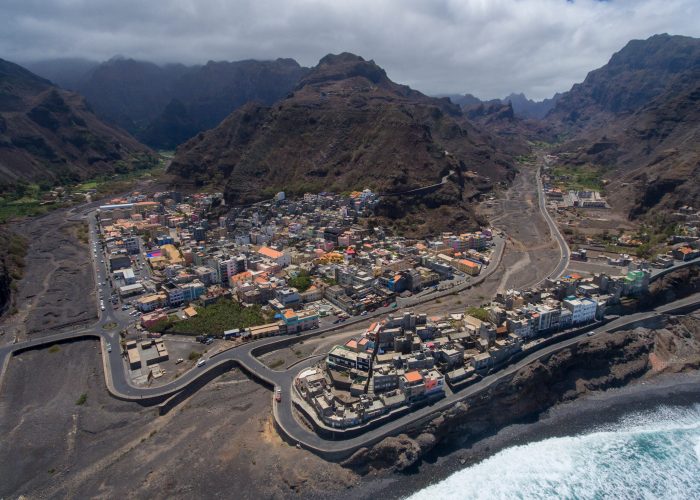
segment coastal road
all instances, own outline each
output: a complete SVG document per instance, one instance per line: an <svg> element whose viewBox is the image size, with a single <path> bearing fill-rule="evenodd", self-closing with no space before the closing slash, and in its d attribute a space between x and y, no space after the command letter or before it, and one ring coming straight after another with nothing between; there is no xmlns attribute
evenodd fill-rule
<svg viewBox="0 0 700 500"><path fill-rule="evenodd" d="M288 438L319 454L347 455L360 447L370 445L386 436L400 432L407 425L445 409L460 400L471 396L501 380L526 364L579 341L585 333L544 348L462 390L428 406L409 413L357 437L337 441L324 439L296 420L292 403L292 386L294 378L303 368L313 365L320 355L304 360L288 370L277 371L265 366L258 358L263 349L267 352L287 347L291 341L295 342L364 321L389 312L399 312L401 309L385 310L339 325L296 336L274 337L249 343L211 355L204 367L195 367L168 384L154 387L138 387L131 385L120 350L118 329L103 329L107 323L116 323L120 329L133 320L110 307L100 313L100 320L90 327L68 332L58 333L0 347L0 385L10 359L18 352L81 338L97 338L101 340L106 383L111 394L120 399L155 403L180 392L204 377L205 381L226 369L239 365L257 379L282 390L282 403L273 403L273 411L277 425ZM665 313L680 306L700 303L700 293L650 311L627 316L612 321L595 332L602 332ZM696 264L699 259L694 262L676 263L671 269L659 270L651 280L684 266ZM487 275L495 271L503 249L502 245L495 250L499 259L494 258L484 274ZM108 277L106 264L94 259L95 272ZM96 239L95 219L89 215L91 245ZM419 302L433 300L443 294L439 292L422 298ZM338 430L334 437L341 440L344 433ZM108 353L106 348L107 341L115 347ZM108 285L105 292L108 297L111 289ZM458 287L445 292L454 293Z"/></svg>
<svg viewBox="0 0 700 500"><path fill-rule="evenodd" d="M526 365L580 341L587 332L544 348L462 390L432 404L402 416L379 427L352 438L342 439L343 431L337 431L334 437L340 441L324 439L296 420L292 403L293 378L303 369L314 364L320 356L309 358L287 370L279 371L271 369L262 363L255 354L263 348L273 350L287 346L290 339L274 337L250 343L224 351L211 357L205 366L193 368L171 383L156 387L136 387L130 384L118 349L113 349L111 353L106 352L104 342L111 338L108 332L93 329L82 331L55 334L0 348L0 380L13 353L78 338L96 337L102 339L106 383L113 396L126 400L159 402L170 396L178 393L203 377L211 377L210 370L229 369L238 365L259 380L282 390L282 403L273 403L273 412L278 426L289 439L321 455L347 456L361 447L370 445L388 436L398 433L408 425L437 412L443 411L455 403L488 388ZM621 328L639 321L661 315L678 308L700 304L700 293L660 307L654 310L621 317L595 330L595 334ZM300 340L305 336L298 336L293 340Z"/></svg>
<svg viewBox="0 0 700 500"><path fill-rule="evenodd" d="M386 437L398 434L412 424L447 409L456 403L488 389L499 382L511 376L520 369L529 364L579 342L587 337L590 332L585 332L536 351L516 362L466 388L429 405L406 414L396 419L354 437L343 439L343 431L337 430L334 435L336 440L325 439L298 422L294 414L292 401L293 377L303 369L315 363L316 359L311 359L285 372L287 379L284 385L280 385L282 392L282 403L274 405L273 410L277 424L290 440L298 442L302 446L320 455L338 458L349 456L360 448L370 446ZM660 307L654 310L621 317L593 331L594 335L621 328L643 320L658 316L682 307L700 306L700 293Z"/></svg>

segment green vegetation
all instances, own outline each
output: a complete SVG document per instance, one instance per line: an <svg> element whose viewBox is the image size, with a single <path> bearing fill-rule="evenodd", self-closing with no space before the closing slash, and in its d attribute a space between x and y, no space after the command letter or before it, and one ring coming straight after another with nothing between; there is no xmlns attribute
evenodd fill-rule
<svg viewBox="0 0 700 500"><path fill-rule="evenodd" d="M170 318L164 318L159 320L151 325L148 330L152 332L163 333L167 331L174 323Z"/></svg>
<svg viewBox="0 0 700 500"><path fill-rule="evenodd" d="M49 353L56 353L60 351L60 347L58 345L54 344L48 350Z"/></svg>
<svg viewBox="0 0 700 500"><path fill-rule="evenodd" d="M118 325L114 322L110 322L103 325L102 324L102 328L106 330L110 330L116 328Z"/></svg>
<svg viewBox="0 0 700 500"><path fill-rule="evenodd" d="M20 280L24 274L24 269L26 265L25 258L28 247L28 243L25 238L10 231L0 231L0 261L4 261L6 267L12 280ZM14 281L11 285L15 286Z"/></svg>
<svg viewBox="0 0 700 500"><path fill-rule="evenodd" d="M87 181L81 182L70 176L59 179L53 183L47 180L36 183L21 181L11 185L0 186L0 224L16 218L39 216L57 208L69 206L83 201L83 197L75 198L71 194L95 190L95 196L105 196L110 194L128 190L135 181L158 177L164 173L168 157L162 154L160 158L156 159L149 156L137 156L128 161L117 161L114 166L114 174L97 177ZM52 190L62 191L62 196L56 198L51 194Z"/></svg>
<svg viewBox="0 0 700 500"><path fill-rule="evenodd" d="M519 163L531 163L535 162L537 158L535 154L527 154L525 155L520 155L516 157L516 161Z"/></svg>
<svg viewBox="0 0 700 500"><path fill-rule="evenodd" d="M200 334L220 334L226 330L237 328L244 328L264 324L272 320L271 314L267 313L259 306L246 307L230 300L221 300L216 303L207 307L196 307L197 315L191 319L170 324L166 331L174 333L199 335Z"/></svg>
<svg viewBox="0 0 700 500"><path fill-rule="evenodd" d="M312 279L307 271L302 271L294 277L288 280L288 285L297 289L301 292L308 290L312 284Z"/></svg>
<svg viewBox="0 0 700 500"><path fill-rule="evenodd" d="M76 235L79 241L86 245L89 243L89 228L87 223L83 223L78 225L76 231Z"/></svg>
<svg viewBox="0 0 700 500"><path fill-rule="evenodd" d="M190 361L194 361L199 359L202 355L202 354L196 351L191 351L188 356L188 358Z"/></svg>
<svg viewBox="0 0 700 500"><path fill-rule="evenodd" d="M566 190L589 190L604 191L604 186L602 182L603 172L601 168L590 165L583 165L581 166L559 166L552 169L551 174L556 185Z"/></svg>
<svg viewBox="0 0 700 500"><path fill-rule="evenodd" d="M487 310L483 308L473 307L469 307L467 310L467 314L476 318L482 321L488 321L489 317L488 312Z"/></svg>
<svg viewBox="0 0 700 500"><path fill-rule="evenodd" d="M284 361L280 359L278 359L273 361L272 361L269 366L272 369L280 367L280 366L284 365Z"/></svg>
<svg viewBox="0 0 700 500"><path fill-rule="evenodd" d="M28 216L34 216L43 214L54 208L58 208L62 204L58 203L48 204L42 202L42 197L49 188L36 184L32 184L24 182L20 182L10 188L0 189L0 223L4 223L11 219Z"/></svg>
<svg viewBox="0 0 700 500"><path fill-rule="evenodd" d="M158 177L164 173L168 158L162 153L161 157L157 160L142 159L134 162L134 167L129 167L128 163L124 162L118 162L115 166L115 174L96 177L88 181L83 182L71 187L72 191L81 191L96 190L95 196L100 197L128 190L135 181L154 179Z"/></svg>
<svg viewBox="0 0 700 500"><path fill-rule="evenodd" d="M82 393L78 399L77 398L76 405L77 405L81 406L85 404L87 400L87 395L86 393Z"/></svg>

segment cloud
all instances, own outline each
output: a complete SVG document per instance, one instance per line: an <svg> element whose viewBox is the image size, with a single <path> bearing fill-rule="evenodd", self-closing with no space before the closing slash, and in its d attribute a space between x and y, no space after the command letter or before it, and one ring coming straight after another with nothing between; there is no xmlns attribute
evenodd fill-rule
<svg viewBox="0 0 700 500"><path fill-rule="evenodd" d="M325 53L352 51L383 66L391 78L427 93L471 93L487 99L522 91L534 98L548 97L583 79L587 72L606 63L610 56L628 41L664 32L700 37L700 3L694 0L461 0L119 0L4 0L0 6L3 29L0 33L0 56L17 62L69 57L82 57L104 61L116 54L158 62L204 63L208 60L268 59L291 56L304 65L314 65Z"/></svg>

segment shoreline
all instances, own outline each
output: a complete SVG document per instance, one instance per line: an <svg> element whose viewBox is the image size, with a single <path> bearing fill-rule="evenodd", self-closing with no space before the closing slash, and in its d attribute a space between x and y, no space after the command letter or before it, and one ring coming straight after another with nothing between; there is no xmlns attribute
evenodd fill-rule
<svg viewBox="0 0 700 500"><path fill-rule="evenodd" d="M531 421L515 422L502 428L493 434L485 435L469 443L452 442L441 445L425 457L420 465L402 473L371 473L362 479L359 486L349 490L338 498L365 498L371 496L380 496L387 499L400 499L441 481L456 472L476 464L507 448L524 445L550 438L590 433L602 427L617 423L625 417L635 413L647 411L663 406L689 406L700 403L700 370L685 373L661 374L648 379L639 379L623 387L589 393L574 400L558 404L540 414Z"/></svg>

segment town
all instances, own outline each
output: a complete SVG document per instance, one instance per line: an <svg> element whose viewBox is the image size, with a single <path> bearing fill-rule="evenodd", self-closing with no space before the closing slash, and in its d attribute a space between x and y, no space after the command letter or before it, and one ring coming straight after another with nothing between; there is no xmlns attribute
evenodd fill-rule
<svg viewBox="0 0 700 500"><path fill-rule="evenodd" d="M329 193L307 194L293 201L280 192L273 199L246 207L227 208L220 193L183 196L177 192L159 192L150 197L136 193L101 206L96 214L100 237L92 252L106 266L105 276L97 275L102 294L100 306L103 311L108 301L114 309L128 311L134 321L132 333L158 338L163 332L195 335L205 343L217 338L246 341L282 334L291 334L336 324L377 311L392 311L409 300L466 285L490 263L496 244L490 229L461 234L443 233L439 239L418 241L388 234L380 227L370 227L367 222L379 197L367 189L343 196ZM137 373L160 376L158 360L168 359L167 354L124 342L135 381L142 380ZM203 330L192 325L222 303L229 313L220 328Z"/></svg>
<svg viewBox="0 0 700 500"><path fill-rule="evenodd" d="M143 383L162 376L169 353L161 333L191 335L207 345L219 338L240 343L280 335L300 333L382 313L388 316L372 323L363 334L331 349L323 361L302 371L295 379L295 404L319 425L335 428L354 428L378 422L458 391L531 351L542 343L603 322L607 313L617 314L626 300L647 293L651 273L699 256L696 237L679 240L668 255L659 255L651 262L622 255L613 264L627 267L622 275L599 273L586 277L573 272L529 290L507 290L481 306L436 317L409 312L410 301L467 286L492 260L500 237L489 229L463 234L442 233L441 237L420 241L392 235L367 223L380 197L366 189L345 196L327 193L307 194L296 200L279 193L271 200L228 210L220 193L185 196L177 192L159 192L150 197L136 193L101 206L97 212L103 257L95 244L94 257L102 259L110 275L97 278L103 288L108 279L112 293L100 300L103 311L108 299L114 308L130 312L135 328L124 331L122 345L133 383ZM227 305L224 322L204 330L191 326L218 306ZM586 260L586 250L572 252L571 260Z"/></svg>
<svg viewBox="0 0 700 500"><path fill-rule="evenodd" d="M380 417L389 417L409 408L424 405L461 389L511 362L523 354L534 350L545 340L552 341L594 326L602 321L608 308L614 309L623 297L636 297L647 291L651 272L647 267L637 268L633 264L624 276L598 275L592 278L566 276L554 281L549 280L539 289L524 291L511 290L497 295L492 303L462 312L434 318L406 312L372 324L360 338L354 338L331 349L324 361L301 372L295 379L295 390L302 401L300 405L307 408L306 415L316 415L319 424L335 428L347 428L365 425Z"/></svg>

